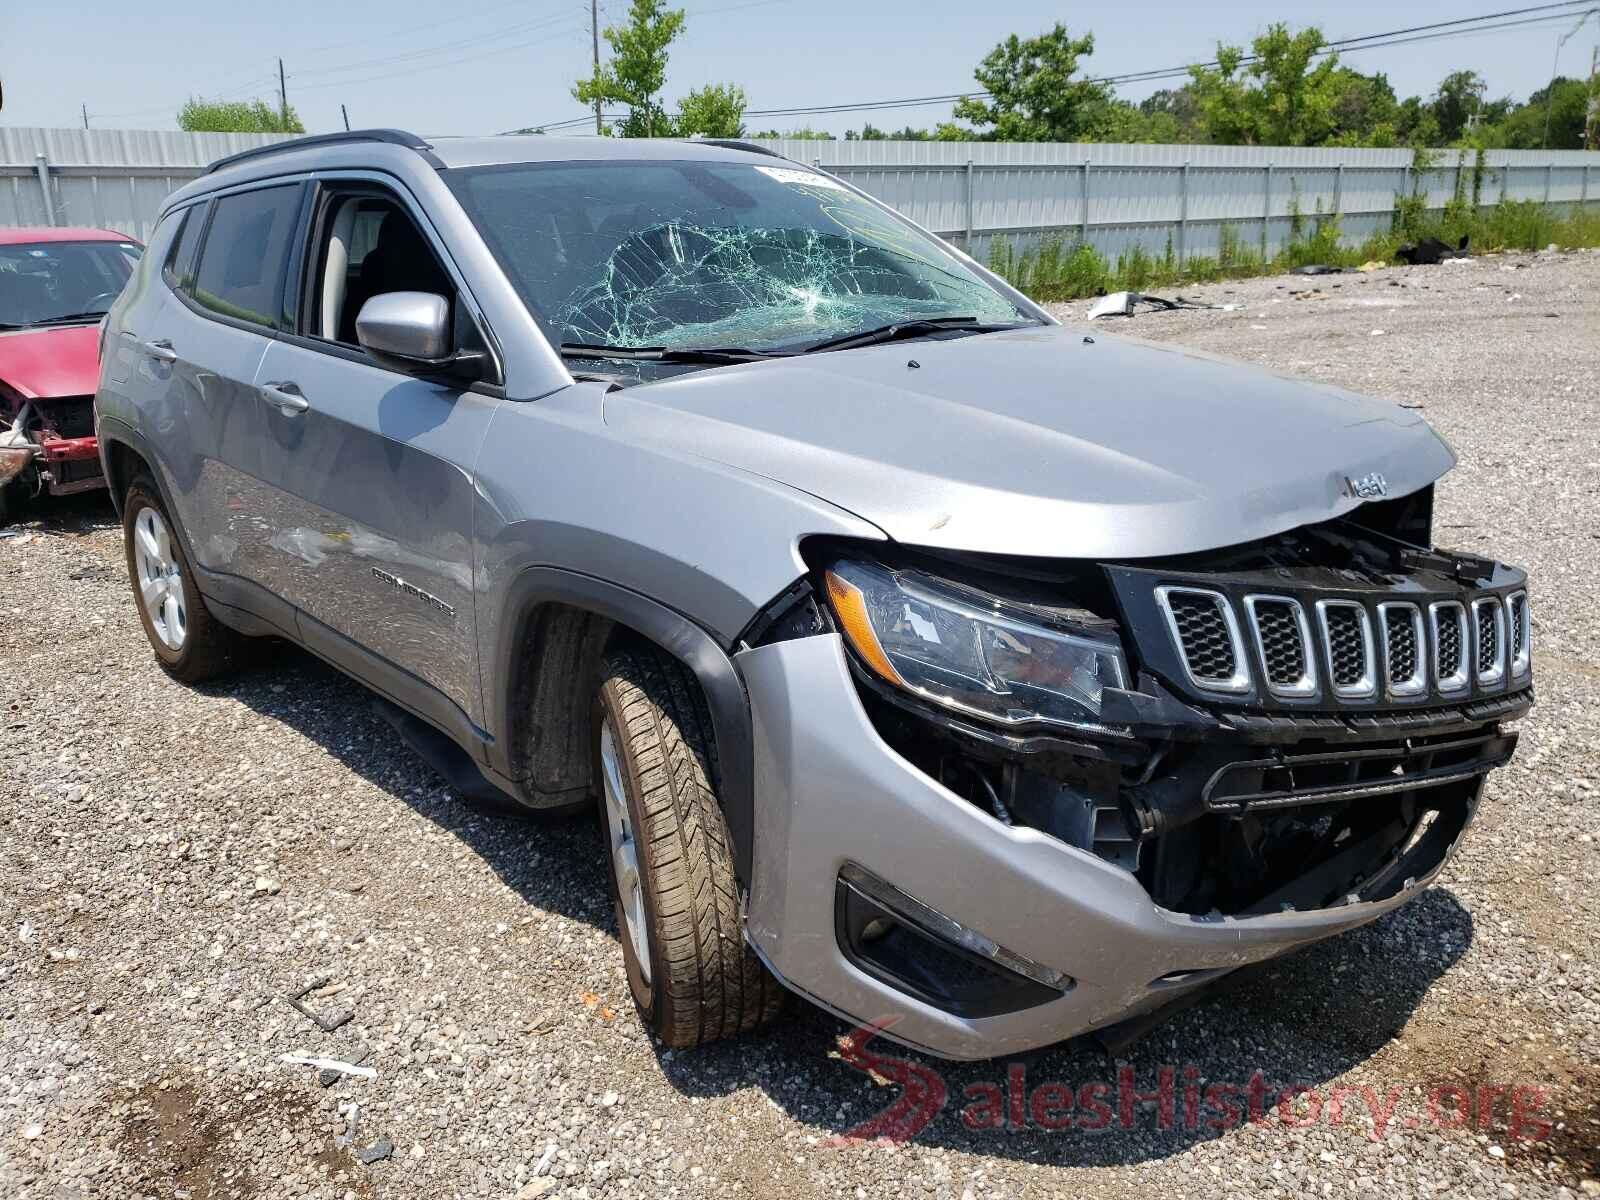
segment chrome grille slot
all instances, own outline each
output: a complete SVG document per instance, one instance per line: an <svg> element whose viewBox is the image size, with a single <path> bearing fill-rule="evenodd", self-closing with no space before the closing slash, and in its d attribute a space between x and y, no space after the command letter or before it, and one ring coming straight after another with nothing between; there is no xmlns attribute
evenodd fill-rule
<svg viewBox="0 0 1600 1200"><path fill-rule="evenodd" d="M1472 601L1473 629L1473 655L1477 682L1487 685L1499 682L1505 675L1505 612L1502 603L1496 597L1484 597Z"/></svg>
<svg viewBox="0 0 1600 1200"><path fill-rule="evenodd" d="M1317 604L1325 652L1325 662L1332 690L1336 696L1346 699L1370 697L1376 690L1376 667L1372 632L1366 609L1353 601L1325 600Z"/></svg>
<svg viewBox="0 0 1600 1200"><path fill-rule="evenodd" d="M1468 683L1468 635L1465 609L1458 601L1432 603L1430 610L1434 647L1436 685L1440 691L1446 693L1462 690Z"/></svg>
<svg viewBox="0 0 1600 1200"><path fill-rule="evenodd" d="M1391 602L1378 605L1380 632L1384 655L1384 678L1388 694L1395 697L1417 696L1427 690L1424 625L1421 610L1411 603Z"/></svg>
<svg viewBox="0 0 1600 1200"><path fill-rule="evenodd" d="M1166 618L1187 673L1194 684L1203 689L1225 692L1244 692L1250 688L1250 677L1245 665L1239 628L1232 607L1222 594L1211 590L1164 586L1156 589L1156 598Z"/></svg>
<svg viewBox="0 0 1600 1200"><path fill-rule="evenodd" d="M1517 678L1527 673L1531 664L1531 629L1526 592L1518 592L1507 598L1506 604L1508 615L1509 637L1509 665L1511 674Z"/></svg>
<svg viewBox="0 0 1600 1200"><path fill-rule="evenodd" d="M1244 598L1252 633L1263 666L1268 690L1281 697L1301 697L1313 695L1318 690L1310 630L1302 607L1297 601L1283 597L1251 595Z"/></svg>

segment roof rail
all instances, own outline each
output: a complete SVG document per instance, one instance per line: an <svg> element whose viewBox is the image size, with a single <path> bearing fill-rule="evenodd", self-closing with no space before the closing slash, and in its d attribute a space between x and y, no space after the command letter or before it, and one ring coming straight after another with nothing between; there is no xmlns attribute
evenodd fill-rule
<svg viewBox="0 0 1600 1200"><path fill-rule="evenodd" d="M784 158L779 152L753 142L738 139L706 138L697 137L689 139L700 144L718 146L724 148L749 152L773 157Z"/></svg>
<svg viewBox="0 0 1600 1200"><path fill-rule="evenodd" d="M444 166L432 153L431 144L414 134L399 129L376 128L302 137L255 147L217 159L206 168L206 175L255 158L304 149L338 144L379 142L401 146L420 152L436 167Z"/></svg>

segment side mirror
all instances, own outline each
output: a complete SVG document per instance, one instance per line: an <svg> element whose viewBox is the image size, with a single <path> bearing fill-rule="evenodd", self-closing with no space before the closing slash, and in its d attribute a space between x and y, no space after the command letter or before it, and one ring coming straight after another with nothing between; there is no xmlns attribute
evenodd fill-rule
<svg viewBox="0 0 1600 1200"><path fill-rule="evenodd" d="M453 351L449 304L445 297L432 293L401 291L378 294L364 303L356 318L357 337L364 351L381 366L422 377L479 379L484 358L478 353Z"/></svg>

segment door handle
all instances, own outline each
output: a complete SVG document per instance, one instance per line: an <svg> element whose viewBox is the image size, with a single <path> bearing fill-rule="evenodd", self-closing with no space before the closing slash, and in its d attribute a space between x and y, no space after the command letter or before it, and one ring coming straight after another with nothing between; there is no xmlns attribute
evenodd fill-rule
<svg viewBox="0 0 1600 1200"><path fill-rule="evenodd" d="M179 357L168 339L145 340L139 343L140 348L147 356L164 363L173 363Z"/></svg>
<svg viewBox="0 0 1600 1200"><path fill-rule="evenodd" d="M290 416L301 414L309 409L309 402L300 392L297 385L290 382L270 383L263 385L261 390L269 402L278 408L281 413Z"/></svg>

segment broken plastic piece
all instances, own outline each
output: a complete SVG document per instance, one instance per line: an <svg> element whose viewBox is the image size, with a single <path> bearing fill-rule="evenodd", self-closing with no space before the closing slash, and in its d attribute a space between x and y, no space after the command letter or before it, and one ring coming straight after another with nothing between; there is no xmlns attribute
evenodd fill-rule
<svg viewBox="0 0 1600 1200"><path fill-rule="evenodd" d="M293 1065L315 1066L321 1070L330 1070L366 1078L376 1078L377 1074L375 1069L341 1061L307 1054L283 1054L279 1061Z"/></svg>
<svg viewBox="0 0 1600 1200"><path fill-rule="evenodd" d="M346 1010L339 1010L326 1017L320 1015L313 1011L302 1002L305 996L327 985L330 981L330 977L324 976L315 979L295 995L283 997L287 1003L318 1026L325 1033L333 1032L353 1019L353 1012Z"/></svg>
<svg viewBox="0 0 1600 1200"><path fill-rule="evenodd" d="M1212 309L1216 306L1186 299L1180 296L1175 301L1157 296L1129 291L1110 293L1097 301L1090 311L1088 319L1093 320L1106 316L1134 316L1136 306L1142 304L1165 311L1172 311L1184 308Z"/></svg>

